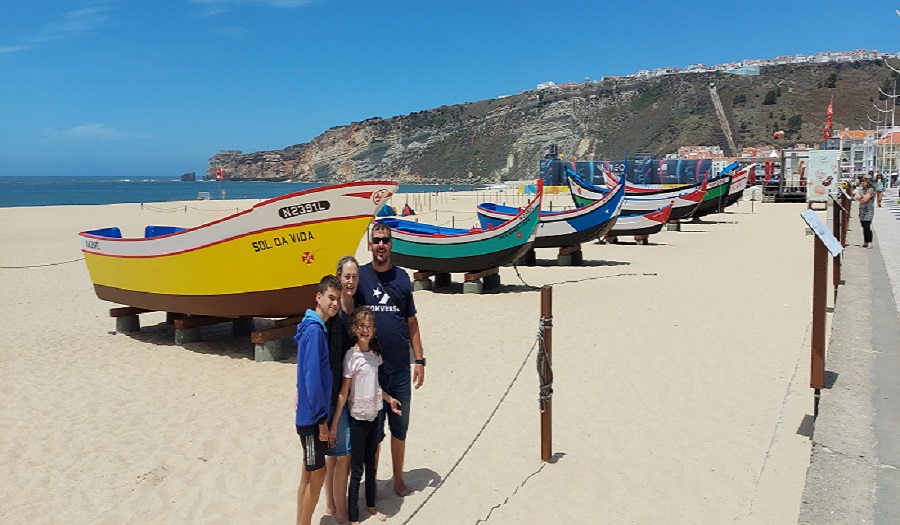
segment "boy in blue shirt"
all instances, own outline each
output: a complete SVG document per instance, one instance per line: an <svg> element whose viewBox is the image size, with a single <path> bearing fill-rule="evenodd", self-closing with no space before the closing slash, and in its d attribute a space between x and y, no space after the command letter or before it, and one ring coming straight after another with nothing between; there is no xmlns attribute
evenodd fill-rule
<svg viewBox="0 0 900 525"><path fill-rule="evenodd" d="M334 275L325 275L318 285L315 310L308 309L303 319L298 325L295 337L298 346L297 357L297 401L295 422L304 454L304 465L298 490L298 502L297 525L309 525L325 478L325 453L328 443L328 425L332 384L332 374L330 364L329 351L325 334L325 321L336 314L340 305L341 283Z"/></svg>

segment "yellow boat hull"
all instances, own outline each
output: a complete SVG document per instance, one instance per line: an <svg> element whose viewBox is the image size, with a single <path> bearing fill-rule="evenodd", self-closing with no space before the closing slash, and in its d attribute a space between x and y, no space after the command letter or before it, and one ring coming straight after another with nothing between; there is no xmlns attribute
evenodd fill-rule
<svg viewBox="0 0 900 525"><path fill-rule="evenodd" d="M376 210L398 188L396 183L379 181L325 187L296 193L261 203L246 211L221 220L160 237L122 239L99 234L100 230L80 233L85 261L99 299L151 310L228 317L278 317L299 314L311 306L316 287L322 276L335 272L336 263L343 255L354 254Z"/></svg>

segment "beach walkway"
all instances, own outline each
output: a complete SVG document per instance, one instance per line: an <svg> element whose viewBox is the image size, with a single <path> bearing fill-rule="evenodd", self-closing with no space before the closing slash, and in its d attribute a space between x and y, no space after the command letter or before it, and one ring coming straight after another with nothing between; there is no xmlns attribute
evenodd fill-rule
<svg viewBox="0 0 900 525"><path fill-rule="evenodd" d="M798 524L841 525L852 523L900 524L900 316L900 209L896 188L885 193L882 208L877 208L873 225L875 248L870 250L858 247L862 242L861 228L857 219L858 206L854 204L842 268L844 286L840 286L833 316L831 339L826 360L826 388L822 392L813 438L814 443Z"/></svg>

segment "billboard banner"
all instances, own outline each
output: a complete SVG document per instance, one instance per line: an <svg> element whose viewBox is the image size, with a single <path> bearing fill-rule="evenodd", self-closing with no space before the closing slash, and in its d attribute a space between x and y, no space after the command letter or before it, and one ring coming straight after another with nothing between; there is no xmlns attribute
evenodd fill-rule
<svg viewBox="0 0 900 525"><path fill-rule="evenodd" d="M806 170L807 176L807 202L827 202L829 192L835 191L840 177L840 150L811 150L809 156L808 165Z"/></svg>

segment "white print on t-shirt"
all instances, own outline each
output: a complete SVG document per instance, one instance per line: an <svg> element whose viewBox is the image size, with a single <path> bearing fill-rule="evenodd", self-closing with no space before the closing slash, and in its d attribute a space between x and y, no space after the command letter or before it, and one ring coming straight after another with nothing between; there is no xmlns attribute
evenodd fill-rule
<svg viewBox="0 0 900 525"><path fill-rule="evenodd" d="M390 296L381 290L380 285L372 290L372 296L376 299L378 303L370 306L371 309L376 312L398 312L400 311L398 307L392 304L389 305Z"/></svg>

